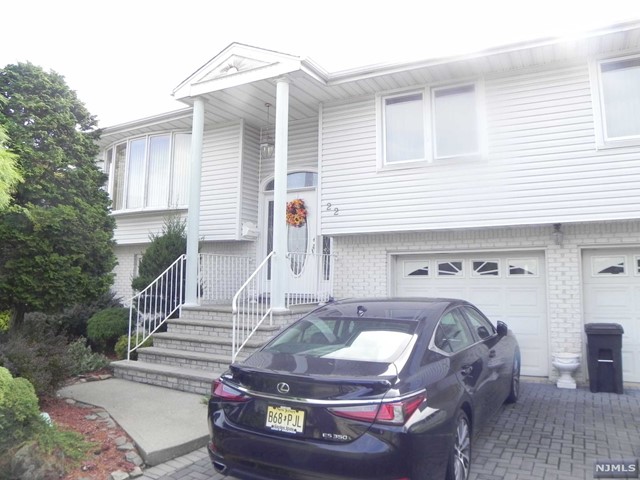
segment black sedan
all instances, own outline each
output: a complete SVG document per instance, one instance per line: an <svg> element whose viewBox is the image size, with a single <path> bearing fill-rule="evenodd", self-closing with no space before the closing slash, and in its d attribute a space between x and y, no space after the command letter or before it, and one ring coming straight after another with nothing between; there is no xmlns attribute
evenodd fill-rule
<svg viewBox="0 0 640 480"><path fill-rule="evenodd" d="M334 302L318 308L285 329L265 346L244 361L231 365L230 370L213 383L208 416L211 437L207 448L215 469L242 479L345 479L390 480L467 479L470 469L472 433L488 420L505 401L514 402L519 397L520 355L516 339L501 321L494 326L477 308L465 301L448 299L371 299Z"/></svg>

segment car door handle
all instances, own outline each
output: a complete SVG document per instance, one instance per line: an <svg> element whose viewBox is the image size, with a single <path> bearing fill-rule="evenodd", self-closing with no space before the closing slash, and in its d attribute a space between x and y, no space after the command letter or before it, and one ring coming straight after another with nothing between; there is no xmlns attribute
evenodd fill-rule
<svg viewBox="0 0 640 480"><path fill-rule="evenodd" d="M466 365L461 368L461 374L464 376L470 376L473 370L473 366L469 365Z"/></svg>
<svg viewBox="0 0 640 480"><path fill-rule="evenodd" d="M491 350L489 353L489 358L493 358L497 355L496 354L495 350Z"/></svg>

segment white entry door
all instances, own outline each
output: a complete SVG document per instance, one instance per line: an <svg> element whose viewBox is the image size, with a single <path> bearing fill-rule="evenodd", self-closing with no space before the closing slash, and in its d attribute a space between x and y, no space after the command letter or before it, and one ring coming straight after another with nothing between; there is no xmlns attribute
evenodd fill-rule
<svg viewBox="0 0 640 480"><path fill-rule="evenodd" d="M287 284L285 290L289 303L304 303L316 301L316 293L319 289L319 270L322 266L320 256L315 253L322 253L322 245L318 245L317 226L317 198L315 189L307 189L287 192L287 205L289 213L286 225L287 231ZM267 230L266 253L270 252L273 248L273 226L274 206L273 195L266 197Z"/></svg>

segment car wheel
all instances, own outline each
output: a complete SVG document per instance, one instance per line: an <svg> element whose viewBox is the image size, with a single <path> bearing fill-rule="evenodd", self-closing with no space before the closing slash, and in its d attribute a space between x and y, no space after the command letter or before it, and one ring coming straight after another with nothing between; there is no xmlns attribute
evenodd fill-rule
<svg viewBox="0 0 640 480"><path fill-rule="evenodd" d="M505 401L505 403L514 403L518 400L520 391L520 362L519 355L514 356L514 360L511 377L511 382L510 391L508 396Z"/></svg>
<svg viewBox="0 0 640 480"><path fill-rule="evenodd" d="M456 419L456 423L454 435L454 442L450 456L446 479L449 480L467 480L469 476L471 461L471 432L469 420L465 412L460 411Z"/></svg>

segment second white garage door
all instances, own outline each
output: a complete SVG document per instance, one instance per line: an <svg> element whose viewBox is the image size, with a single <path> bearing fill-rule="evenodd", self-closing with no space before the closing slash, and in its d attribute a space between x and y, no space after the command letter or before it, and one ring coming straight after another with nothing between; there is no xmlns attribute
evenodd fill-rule
<svg viewBox="0 0 640 480"><path fill-rule="evenodd" d="M461 298L469 301L479 307L493 322L503 320L517 336L522 354L522 375L547 376L549 363L547 330L545 265L543 252L487 252L479 253L421 255L396 255L393 292L397 296L412 297L419 296Z"/></svg>

